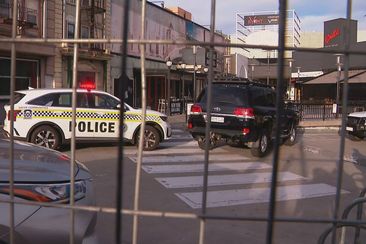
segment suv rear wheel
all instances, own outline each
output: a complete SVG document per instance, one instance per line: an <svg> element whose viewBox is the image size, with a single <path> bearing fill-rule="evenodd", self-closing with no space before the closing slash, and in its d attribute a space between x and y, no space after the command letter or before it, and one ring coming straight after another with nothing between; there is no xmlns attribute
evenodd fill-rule
<svg viewBox="0 0 366 244"><path fill-rule="evenodd" d="M295 144L296 143L297 135L297 130L295 125L292 125L291 128L289 135L289 137L284 141L285 145L291 146Z"/></svg>
<svg viewBox="0 0 366 244"><path fill-rule="evenodd" d="M269 149L270 141L270 140L266 132L262 132L260 136L256 142L254 142L251 148L251 152L253 156L260 157L262 157L266 155Z"/></svg>
<svg viewBox="0 0 366 244"><path fill-rule="evenodd" d="M210 132L209 139L209 148L207 149L211 150L214 149L217 145L217 144L220 139L214 133ZM197 140L198 142L199 147L204 150L205 150L205 145L206 141L205 136L198 136Z"/></svg>
<svg viewBox="0 0 366 244"><path fill-rule="evenodd" d="M56 149L60 146L61 142L61 139L59 134L56 129L50 126L46 125L43 125L38 127L33 131L30 142L37 145L42 146L47 148Z"/></svg>

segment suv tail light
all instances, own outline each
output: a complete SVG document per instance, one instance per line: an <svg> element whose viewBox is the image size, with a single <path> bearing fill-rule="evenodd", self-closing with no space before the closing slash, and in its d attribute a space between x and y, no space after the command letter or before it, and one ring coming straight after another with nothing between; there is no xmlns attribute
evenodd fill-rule
<svg viewBox="0 0 366 244"><path fill-rule="evenodd" d="M202 113L202 107L199 105L197 104L195 104L191 106L191 114L198 114Z"/></svg>
<svg viewBox="0 0 366 244"><path fill-rule="evenodd" d="M17 114L21 112L21 110L14 110L13 115L13 121L16 121ZM7 118L10 122L11 118L11 110L9 110L7 116Z"/></svg>
<svg viewBox="0 0 366 244"><path fill-rule="evenodd" d="M253 108L243 108L237 107L239 108L235 108L233 114L239 117L248 118L250 119L254 119L254 112Z"/></svg>

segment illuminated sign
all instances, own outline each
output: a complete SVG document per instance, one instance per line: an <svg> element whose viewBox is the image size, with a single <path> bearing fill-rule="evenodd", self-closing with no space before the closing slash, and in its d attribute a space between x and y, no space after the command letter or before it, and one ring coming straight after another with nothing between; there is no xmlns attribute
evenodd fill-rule
<svg viewBox="0 0 366 244"><path fill-rule="evenodd" d="M278 25L279 23L279 15L254 15L250 16L244 16L244 25L247 26L267 25Z"/></svg>
<svg viewBox="0 0 366 244"><path fill-rule="evenodd" d="M334 29L330 34L326 34L324 38L324 41L326 45L329 45L331 41L340 35L340 29L338 28Z"/></svg>

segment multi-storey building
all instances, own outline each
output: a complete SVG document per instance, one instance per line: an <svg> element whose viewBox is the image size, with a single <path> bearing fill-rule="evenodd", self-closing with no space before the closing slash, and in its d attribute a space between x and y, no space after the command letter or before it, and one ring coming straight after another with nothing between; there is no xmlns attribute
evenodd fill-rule
<svg viewBox="0 0 366 244"><path fill-rule="evenodd" d="M61 43L54 44L42 44L20 43L16 44L17 67L16 78L16 89L25 89L29 87L39 88L44 87L70 87L72 79L72 56L73 44ZM18 0L17 29L17 38L50 38L61 39L74 38L75 24L75 0ZM109 61L111 56L107 45L103 44L81 44L79 50L78 82L82 81L86 79L94 81L99 89L106 89L109 75ZM81 0L81 15L80 38L104 38L109 37L110 23L110 0ZM0 99L8 99L10 91L10 57L11 43L3 43L0 47ZM11 37L13 0L0 0L0 37Z"/></svg>
<svg viewBox="0 0 366 244"><path fill-rule="evenodd" d="M16 55L17 59L16 80L15 89L25 89L29 87L39 87L46 86L47 81L52 84L53 80L56 49L54 45L44 45L25 43L16 44ZM55 29L53 17L55 13L55 0L44 1L38 0L18 0L17 23L17 38L30 38L55 37ZM11 43L2 43L0 46L0 99L8 100L10 93L10 61ZM9 0L0 0L0 38L8 38L12 36L13 9L13 1Z"/></svg>
<svg viewBox="0 0 366 244"><path fill-rule="evenodd" d="M82 82L86 80L94 82L99 90L107 90L107 85L109 81L110 60L111 58L109 46L107 44L93 43L88 44L79 44L78 76L78 82ZM81 0L80 25L80 31L79 36L83 39L100 39L109 38L110 32L110 0ZM64 0L57 3L56 8L61 14L55 16L56 26L59 31L57 38L70 39L74 38L75 30L76 0ZM62 43L58 45L57 66L55 72L57 82L57 86L67 87L71 87L72 81L73 44L67 43ZM60 76L62 80L58 80Z"/></svg>
<svg viewBox="0 0 366 244"><path fill-rule="evenodd" d="M181 45L153 44L146 44L146 60L147 102L150 107L157 110L159 99L176 98L189 100L194 98L205 84L207 79L208 57L209 49L206 47L196 47ZM210 30L192 21L192 17L190 13L180 8L166 8L148 2L146 9L145 38L153 40L196 41L209 42L210 38ZM136 44L129 44L127 52L127 77L121 77L121 53L119 45L114 45L112 49L113 57L112 61L111 74L112 78L111 89L116 94L120 89L121 79L126 87L130 94L126 97L129 104L136 106L141 106L141 81L140 46ZM141 35L141 1L131 1L130 18L128 32L128 39L140 39ZM125 1L112 0L112 28L113 38L122 38L122 30L124 3ZM214 54L214 70L215 74L221 74L224 70L224 64L223 59L226 48L216 46ZM215 41L220 42L227 43L226 37L219 33L215 33ZM171 63L170 69L166 63L169 59Z"/></svg>

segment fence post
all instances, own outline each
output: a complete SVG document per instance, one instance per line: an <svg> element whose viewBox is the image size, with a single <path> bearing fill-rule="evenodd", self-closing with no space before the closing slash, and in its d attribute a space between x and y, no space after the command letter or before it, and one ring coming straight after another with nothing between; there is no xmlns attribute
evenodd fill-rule
<svg viewBox="0 0 366 244"><path fill-rule="evenodd" d="M325 112L326 108L326 104L324 102L323 107L323 122L325 119L325 114L326 110Z"/></svg>

